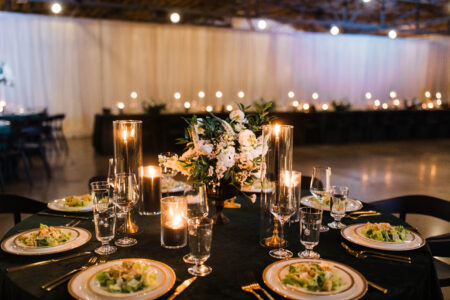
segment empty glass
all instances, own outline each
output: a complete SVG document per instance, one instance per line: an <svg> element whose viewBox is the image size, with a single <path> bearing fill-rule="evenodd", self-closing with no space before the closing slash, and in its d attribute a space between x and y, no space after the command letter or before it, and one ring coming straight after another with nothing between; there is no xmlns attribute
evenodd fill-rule
<svg viewBox="0 0 450 300"><path fill-rule="evenodd" d="M206 276L212 272L212 268L203 264L209 257L210 255L212 239L212 233L213 221L211 218L203 217L197 217L189 220L188 223L189 245L193 259L194 259L195 265L187 269L189 273L195 276Z"/></svg>
<svg viewBox="0 0 450 300"><path fill-rule="evenodd" d="M94 217L95 231L97 240L101 242L102 246L94 250L98 255L108 255L116 252L117 248L108 244L114 238L115 234L116 217L115 212L115 207L110 197L110 187L107 181L99 181L97 182L92 182L91 185L92 197L94 205L93 213Z"/></svg>
<svg viewBox="0 0 450 300"><path fill-rule="evenodd" d="M340 221L345 216L346 208L346 204L349 191L349 188L345 186L331 186L331 204L330 215L334 218L333 222L328 224L329 227L335 229L341 229L347 226Z"/></svg>
<svg viewBox="0 0 450 300"><path fill-rule="evenodd" d="M116 172L116 160L113 158L109 158L108 161L108 170L107 181L110 186L111 194L112 195L114 188L114 184ZM119 210L117 210L116 213L116 217L120 219L122 219L126 217L126 215L123 211Z"/></svg>
<svg viewBox="0 0 450 300"><path fill-rule="evenodd" d="M207 217L209 210L205 185L186 184L184 191L184 196L187 201L187 218L190 219L200 217ZM196 263L191 253L184 256L183 257L184 262L189 263Z"/></svg>
<svg viewBox="0 0 450 300"><path fill-rule="evenodd" d="M313 195L318 201L321 207L324 206L329 205L328 201L330 201L330 189L331 171L331 167L313 167L313 173L311 179L310 187L310 191ZM321 232L325 232L330 229L326 226L321 225L320 230Z"/></svg>
<svg viewBox="0 0 450 300"><path fill-rule="evenodd" d="M114 192L114 202L116 206L120 209L127 215L127 219L131 216L128 213L132 206L136 204L139 198L139 186L136 177L134 173L120 173L115 175ZM115 245L121 247L128 247L137 244L137 239L131 238L124 236L124 237L115 241ZM125 220L125 226L128 227L131 222L130 220ZM128 228L125 228L125 234L129 231Z"/></svg>
<svg viewBox="0 0 450 300"><path fill-rule="evenodd" d="M322 210L308 207L302 207L299 211L300 223L300 241L302 245L306 248L303 252L299 252L297 256L304 258L320 258L320 255L316 252L312 251L314 247L319 244L320 228L322 220Z"/></svg>

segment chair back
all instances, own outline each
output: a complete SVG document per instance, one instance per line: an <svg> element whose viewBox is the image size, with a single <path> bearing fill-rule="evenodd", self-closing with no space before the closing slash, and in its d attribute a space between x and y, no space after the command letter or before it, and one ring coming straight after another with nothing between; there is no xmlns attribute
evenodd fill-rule
<svg viewBox="0 0 450 300"><path fill-rule="evenodd" d="M439 218L443 220L450 221L450 203L449 201L430 196L424 195L406 195L402 196L373 202L371 204L382 209L387 212L392 213L399 213L402 220L405 220L407 213L413 213L427 215Z"/></svg>
<svg viewBox="0 0 450 300"><path fill-rule="evenodd" d="M47 207L46 203L38 202L40 201L30 199L22 196L9 194L0 194L0 213L9 213L14 215L14 220L15 224L19 223L21 220L20 214L23 213L34 214L46 208Z"/></svg>

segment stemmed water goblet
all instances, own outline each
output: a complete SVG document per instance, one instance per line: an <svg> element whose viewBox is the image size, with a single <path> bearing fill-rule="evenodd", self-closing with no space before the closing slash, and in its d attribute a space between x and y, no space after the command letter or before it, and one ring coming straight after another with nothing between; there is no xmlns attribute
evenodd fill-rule
<svg viewBox="0 0 450 300"><path fill-rule="evenodd" d="M158 155L158 161L161 168L161 173L163 182L165 189L170 190L170 186L173 182L174 181L173 177L179 172L170 166L169 162L170 158L174 156L174 154L170 152L165 152Z"/></svg>
<svg viewBox="0 0 450 300"><path fill-rule="evenodd" d="M128 213L132 206L136 204L139 198L139 186L136 177L135 173L119 173L115 175L114 188L114 202L117 207L123 211L123 213L127 215L127 219L126 219L124 224L125 228L124 232L126 233L129 232L128 227L131 222L128 218L130 218L130 214ZM126 236L122 237L122 238L115 241L116 246L123 247L128 247L137 244L137 240Z"/></svg>
<svg viewBox="0 0 450 300"><path fill-rule="evenodd" d="M116 221L115 206L111 198L111 193L110 186L107 181L99 181L90 183L94 207L93 211L96 237L102 244L102 246L94 250L98 255L108 255L117 251L116 247L108 244L113 238L114 240Z"/></svg>
<svg viewBox="0 0 450 300"><path fill-rule="evenodd" d="M187 201L187 215L188 221L191 219L201 217L207 217L208 215L209 209L208 205L206 189L205 185L200 185L192 183L185 184L184 192L184 196ZM191 253L184 255L183 258L184 262L189 263L195 263L195 260Z"/></svg>
<svg viewBox="0 0 450 300"><path fill-rule="evenodd" d="M330 215L334 218L333 222L328 224L329 227L335 229L341 229L347 226L340 221L345 216L346 208L346 204L349 191L349 188L345 186L331 186L331 204Z"/></svg>
<svg viewBox="0 0 450 300"><path fill-rule="evenodd" d="M313 208L309 207L303 207L299 209L300 238L300 242L306 248L303 252L299 252L297 256L304 258L320 258L320 255L312 250L319 243L320 229L321 224L322 220L322 216L323 210Z"/></svg>
<svg viewBox="0 0 450 300"><path fill-rule="evenodd" d="M189 273L195 276L206 276L212 272L212 268L203 264L209 257L210 255L212 239L212 235L213 219L205 217L197 217L189 219L188 223L189 245L190 249L195 265L187 269Z"/></svg>
<svg viewBox="0 0 450 300"><path fill-rule="evenodd" d="M323 206L327 204L325 203L330 200L330 190L331 168L329 167L313 167L313 173L311 179L310 187L310 191L313 195L318 201L320 205L320 209L323 210ZM321 225L320 230L321 232L325 232L329 230L328 226Z"/></svg>

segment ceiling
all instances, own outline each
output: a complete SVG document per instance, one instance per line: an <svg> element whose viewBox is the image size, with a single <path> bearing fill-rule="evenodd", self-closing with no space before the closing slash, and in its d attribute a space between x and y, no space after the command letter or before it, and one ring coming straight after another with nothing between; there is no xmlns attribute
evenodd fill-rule
<svg viewBox="0 0 450 300"><path fill-rule="evenodd" d="M450 35L450 2L446 0L298 0L158 0L59 0L63 8L59 15L70 17L97 18L159 23L170 23L169 15L173 12L178 12L181 16L180 24L185 24L205 26L232 27L232 20L236 18L253 19L269 19L283 24L287 24L298 30L318 32L329 31L332 25L337 25L342 33L360 33L385 35L390 29L395 29L399 36L408 36L426 34L437 34ZM0 0L0 10L25 13L52 14L50 7L54 1L44 0Z"/></svg>

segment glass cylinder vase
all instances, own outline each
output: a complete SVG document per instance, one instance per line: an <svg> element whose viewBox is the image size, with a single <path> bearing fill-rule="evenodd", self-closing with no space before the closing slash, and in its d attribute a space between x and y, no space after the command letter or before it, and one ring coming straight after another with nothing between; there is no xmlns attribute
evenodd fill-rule
<svg viewBox="0 0 450 300"><path fill-rule="evenodd" d="M180 197L172 196L170 197L166 197L161 199L161 245L166 248L180 248L186 246L187 242L187 201L186 197Z"/></svg>
<svg viewBox="0 0 450 300"><path fill-rule="evenodd" d="M289 184L285 183L290 181L285 179L292 175L293 149L293 126L289 125L272 124L263 126L263 148L261 166L261 177L262 185L260 205L260 245L267 247L286 247L286 241L279 237L280 224L270 211L270 203L294 191Z"/></svg>

